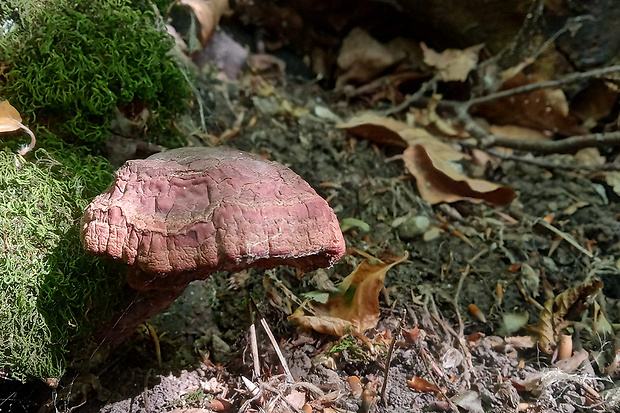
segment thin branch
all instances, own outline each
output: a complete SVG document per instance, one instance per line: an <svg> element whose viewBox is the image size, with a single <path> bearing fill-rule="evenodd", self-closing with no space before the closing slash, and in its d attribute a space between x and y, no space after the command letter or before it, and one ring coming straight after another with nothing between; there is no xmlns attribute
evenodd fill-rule
<svg viewBox="0 0 620 413"><path fill-rule="evenodd" d="M563 139L551 141L532 141L515 139L488 134L480 140L478 147L484 149L497 146L542 154L565 153L572 153L584 148L597 147L595 148L607 147L615 145L620 145L620 130L615 132L599 133L583 135L573 136Z"/></svg>
<svg viewBox="0 0 620 413"><path fill-rule="evenodd" d="M418 346L421 360L426 370L428 381L435 386L438 390L438 392L442 397L448 404L453 412L459 413L460 411L456 405L441 387L440 387L438 382L435 378L433 373L437 371L431 367L431 363L436 364L431 358L431 356L428 351L425 350L421 343L419 343Z"/></svg>
<svg viewBox="0 0 620 413"><path fill-rule="evenodd" d="M411 105L419 100L424 98L424 94L429 90L435 88L440 78L439 72L437 72L432 78L422 84L420 88L413 94L404 99L404 101L399 104L380 113L381 116L388 116L402 111L406 109Z"/></svg>
<svg viewBox="0 0 620 413"><path fill-rule="evenodd" d="M531 158L523 156L511 155L507 155L493 149L484 148L480 148L475 145L470 145L461 141L460 145L474 149L478 149L502 160L507 161L512 161L536 166L544 169L555 170L578 171L594 171L598 172L603 171L620 171L620 163L607 163L600 165L582 165L571 163L560 163L543 158Z"/></svg>
<svg viewBox="0 0 620 413"><path fill-rule="evenodd" d="M524 94L543 89L554 88L592 78L616 73L620 73L620 64L584 72L577 72L571 73L561 78L544 82L529 84L478 97L461 103L469 109L475 105L495 100L520 94Z"/></svg>
<svg viewBox="0 0 620 413"><path fill-rule="evenodd" d="M541 154L568 153L573 153L580 149L592 147L607 147L620 144L620 131L573 136L555 141L534 141L513 139L490 134L478 123L472 117L469 110L475 105L519 94L523 94L542 89L555 87L613 73L620 73L620 64L605 68L597 69L586 72L573 73L556 80L525 85L465 101L441 100L437 101L437 107L446 110L451 111L454 115L454 120L463 126L468 133L479 141L478 149L485 149L498 146ZM429 99L421 96L415 103L427 104ZM397 112L402 104L396 107L390 113ZM415 102L407 100L407 105ZM612 171L616 167L610 166Z"/></svg>
<svg viewBox="0 0 620 413"><path fill-rule="evenodd" d="M397 341L400 336L407 312L403 310L401 319L398 325L395 333L390 344L387 356L383 382L380 394L380 400L385 407L386 403L385 396L389 375L389 370L391 362L394 347Z"/></svg>
<svg viewBox="0 0 620 413"><path fill-rule="evenodd" d="M478 64L471 72L483 72L486 67L510 56L516 57L517 60L522 60L526 57L517 55L517 50L531 48L532 40L537 29L538 22L544 11L544 0L534 0L518 32L513 38L500 52L488 59ZM413 94L405 98L405 100L398 105L379 113L383 116L388 116L402 111L424 98L425 93L432 88L436 88L438 82L440 77L438 72L434 74L433 78L423 83L420 89ZM581 23L577 21L560 29L550 38L546 40L538 50L531 51L531 57L540 55L555 39L568 30L575 30L575 25Z"/></svg>

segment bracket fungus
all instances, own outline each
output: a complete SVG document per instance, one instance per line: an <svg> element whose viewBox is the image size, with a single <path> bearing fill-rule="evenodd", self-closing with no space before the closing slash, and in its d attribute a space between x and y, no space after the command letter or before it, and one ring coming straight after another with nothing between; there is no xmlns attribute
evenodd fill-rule
<svg viewBox="0 0 620 413"><path fill-rule="evenodd" d="M190 281L206 278L215 271L239 271L250 267L265 269L286 265L306 271L331 266L344 255L345 245L336 215L326 202L300 177L287 167L255 155L232 149L218 148L181 148L160 153L143 160L130 160L117 171L115 181L108 190L95 198L87 208L82 219L81 236L84 248L92 254L121 260L130 265L127 277L131 287L140 291L133 303L134 310L125 312L116 320L106 339L118 342L130 335L138 324L167 308L183 291Z"/></svg>

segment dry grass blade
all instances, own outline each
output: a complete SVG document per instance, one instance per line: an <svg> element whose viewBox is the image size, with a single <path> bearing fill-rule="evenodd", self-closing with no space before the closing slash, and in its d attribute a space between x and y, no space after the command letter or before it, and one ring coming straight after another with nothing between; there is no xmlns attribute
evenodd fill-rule
<svg viewBox="0 0 620 413"><path fill-rule="evenodd" d="M540 319L537 325L529 326L530 330L534 333L539 344L540 349L547 354L553 353L561 331L569 324L568 320L573 319L583 312L588 306L588 298L601 290L603 283L598 280L594 280L589 283L584 285L580 285L565 291L554 298L546 301L540 315Z"/></svg>

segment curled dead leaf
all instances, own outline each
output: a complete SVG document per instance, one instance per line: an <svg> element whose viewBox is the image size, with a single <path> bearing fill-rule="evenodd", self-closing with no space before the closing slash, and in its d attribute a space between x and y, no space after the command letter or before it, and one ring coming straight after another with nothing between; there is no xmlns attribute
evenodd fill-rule
<svg viewBox="0 0 620 413"><path fill-rule="evenodd" d="M459 173L447 164L444 157L420 144L410 146L404 151L403 156L406 167L415 178L421 197L431 203L450 202L465 200L476 203L484 202L496 206L507 205L517 196L511 188L482 180L469 178Z"/></svg>
<svg viewBox="0 0 620 413"><path fill-rule="evenodd" d="M405 253L405 255L394 262L387 264L377 259L365 259L338 287L338 291L330 294L329 300L324 304L316 302L309 302L304 306L300 306L288 319L306 328L312 329L320 333L341 336L349 332L361 336L365 330L376 326L379 319L379 294L383 286L383 281L388 270L407 259L409 253Z"/></svg>
<svg viewBox="0 0 620 413"><path fill-rule="evenodd" d="M379 144L402 147L407 147L407 142L400 136L400 132L409 129L408 125L395 119L383 117L373 113L367 112L354 117L346 122L336 125L337 128L345 130L352 135L360 138L369 140L375 143Z"/></svg>
<svg viewBox="0 0 620 413"><path fill-rule="evenodd" d="M343 41L337 60L338 66L343 72L336 81L336 89L340 89L345 85L349 83L364 83L369 81L392 66L406 58L405 52L399 48L390 48L375 39L363 29L356 27L349 33Z"/></svg>
<svg viewBox="0 0 620 413"><path fill-rule="evenodd" d="M419 335L419 329L417 325L412 329L413 330L407 331L404 329L400 330L406 342L410 344L416 343L418 339Z"/></svg>
<svg viewBox="0 0 620 413"><path fill-rule="evenodd" d="M29 135L31 139L31 141L29 145L22 146L18 153L22 157L27 153L34 149L36 142L36 138L33 132L28 127L21 123L22 118L17 110L6 100L1 102L0 103L0 133L17 131L21 129Z"/></svg>
<svg viewBox="0 0 620 413"><path fill-rule="evenodd" d="M580 135L588 132L579 125L579 121L575 115L570 112L567 99L563 91L559 89L543 89L524 94L519 94L505 98L495 100L491 103L476 105L477 112L491 123L501 125L516 125L537 130L555 132L565 136ZM504 83L501 90L506 90L548 79L540 79L520 73Z"/></svg>
<svg viewBox="0 0 620 413"><path fill-rule="evenodd" d="M356 398L360 399L364 390L364 387L359 377L355 376L349 376L346 380L349 384L351 388L351 395Z"/></svg>

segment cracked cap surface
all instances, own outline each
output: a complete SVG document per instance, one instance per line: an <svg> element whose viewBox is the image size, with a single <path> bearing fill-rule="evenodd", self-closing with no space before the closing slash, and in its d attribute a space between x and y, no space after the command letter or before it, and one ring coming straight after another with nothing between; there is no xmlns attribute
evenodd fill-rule
<svg viewBox="0 0 620 413"><path fill-rule="evenodd" d="M108 190L95 198L87 208L82 219L81 238L85 249L94 254L122 260L150 276L130 280L132 287L142 289L165 288L165 284L174 284L171 274L185 274L178 282L187 282L187 273L196 272L196 278L204 278L216 270L239 271L247 267L269 268L285 265L307 270L330 266L344 255L345 245L337 218L329 205L300 177L287 167L255 155L228 148L181 148L160 153L143 160L130 160L117 171L115 181ZM154 277L169 279L160 285L148 281Z"/></svg>

